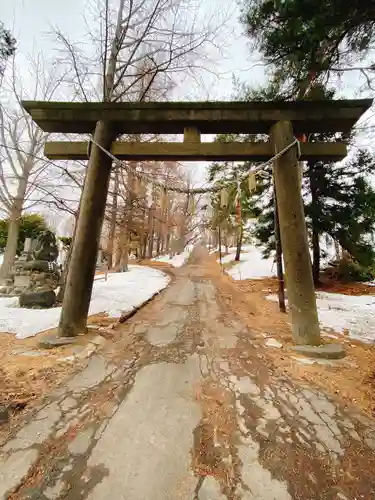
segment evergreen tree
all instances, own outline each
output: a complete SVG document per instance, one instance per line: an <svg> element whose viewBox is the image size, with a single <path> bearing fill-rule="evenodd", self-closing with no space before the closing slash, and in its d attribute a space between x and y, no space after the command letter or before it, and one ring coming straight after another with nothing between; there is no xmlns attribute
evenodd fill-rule
<svg viewBox="0 0 375 500"><path fill-rule="evenodd" d="M5 68L5 64L7 60L10 56L14 54L15 50L15 46L16 42L9 31L5 29L3 24L0 20L0 76L2 76Z"/></svg>
<svg viewBox="0 0 375 500"><path fill-rule="evenodd" d="M375 231L375 192L369 181L369 177L375 170L375 158L364 150L339 163L310 162L305 165L302 174L303 197L308 231L313 257L313 272L315 284L319 282L321 256L323 252L320 243L324 235L328 235L352 256L358 262L364 266L370 266L374 260L374 250L372 246L372 236ZM262 176L258 176L258 188L247 201L252 216L257 217L257 222L253 231L257 244L262 246L264 256L268 257L276 248L274 198L272 175L272 169L270 165L263 170ZM234 180L237 172L243 175L251 169L252 164L247 162L238 165L228 164L215 164L210 167L210 181L219 179ZM242 89L245 99L271 100L274 95L282 96L281 88L274 84L270 87L258 90ZM335 92L315 83L306 96L306 99L332 99ZM350 138L341 134L310 134L307 139L312 142L321 141L340 141L349 142ZM229 136L220 136L216 139L223 142L231 140L243 141L266 140L265 136L243 135L231 135Z"/></svg>
<svg viewBox="0 0 375 500"><path fill-rule="evenodd" d="M19 235L17 243L17 255L19 255L23 252L24 244L26 238L36 238L43 232L48 229L46 222L43 216L38 214L24 214L21 218L20 228ZM0 219L0 251L4 251L7 242L9 223L9 219Z"/></svg>
<svg viewBox="0 0 375 500"><path fill-rule="evenodd" d="M375 171L375 158L364 150L341 164L337 163L308 162L303 171L303 197L308 231L313 257L313 273L315 285L319 283L320 271L320 263L322 252L320 243L324 235L328 235L353 257L357 262L366 267L373 264L375 257L374 249L372 243L372 236L375 232L375 192L368 179L370 173ZM274 224L274 200L272 194L271 175L268 179L264 179L254 202L254 211L258 218L254 233L255 238L264 249L263 253L266 258L275 249Z"/></svg>
<svg viewBox="0 0 375 500"><path fill-rule="evenodd" d="M375 255L371 242L371 237L375 230L375 192L369 181L369 175L375 171L375 158L367 152L359 151L356 155L341 164L320 164L307 167L307 176L313 176L314 189L316 193L315 207L311 199L310 203L306 203L306 213L312 221L311 212L315 210L316 231L320 234L324 233L328 234L346 250L362 265L369 266L373 263Z"/></svg>
<svg viewBox="0 0 375 500"><path fill-rule="evenodd" d="M279 77L284 81L292 79L295 89L310 76L323 76L333 70L341 70L353 65L353 62L364 59L375 41L375 4L373 0L355 0L348 2L344 0L258 0L242 0L242 19L249 35L268 63L273 64ZM374 69L373 65L369 65L369 70Z"/></svg>

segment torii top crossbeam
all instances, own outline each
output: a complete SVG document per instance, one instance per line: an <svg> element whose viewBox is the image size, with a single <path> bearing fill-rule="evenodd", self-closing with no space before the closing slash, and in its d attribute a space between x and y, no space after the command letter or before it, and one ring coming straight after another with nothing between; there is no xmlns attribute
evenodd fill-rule
<svg viewBox="0 0 375 500"><path fill-rule="evenodd" d="M286 120L292 122L294 133L335 132L348 132L360 117L372 104L372 99L357 100L310 101L234 102L178 102L116 103L90 102L80 103L23 101L22 105L30 114L35 122L46 132L67 133L92 133L98 120L110 121L116 134L182 134L187 127L194 127L203 134L236 133L269 133L270 127L280 120Z"/></svg>

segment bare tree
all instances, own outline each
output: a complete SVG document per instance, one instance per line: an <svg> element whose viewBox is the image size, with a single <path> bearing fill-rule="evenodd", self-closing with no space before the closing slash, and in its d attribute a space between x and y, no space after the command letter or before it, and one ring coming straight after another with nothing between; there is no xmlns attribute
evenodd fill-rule
<svg viewBox="0 0 375 500"><path fill-rule="evenodd" d="M203 70L210 71L209 54L218 53L218 36L222 29L227 14L216 10L214 14L202 15L196 0L118 0L116 8L110 0L94 0L89 2L85 17L87 29L84 44L70 40L64 33L57 29L55 34L62 45L60 61L71 68L71 80L76 98L85 101L95 100L112 101L142 101L146 99L150 88L154 90L153 99L161 100L174 84L174 76L181 78L190 75L194 77ZM155 89L159 89L159 95L155 95Z"/></svg>
<svg viewBox="0 0 375 500"><path fill-rule="evenodd" d="M163 90L171 85L175 76L194 72L207 56L208 49L212 49L221 26L210 24L210 19L200 22L198 18L199 4L194 0L119 0L115 8L109 0L99 0L90 4L91 8L87 15L88 53L82 50L82 46L69 40L60 30L56 32L64 50L60 61L72 69L70 82L74 89L74 97L83 101L98 100L106 102L131 101L142 101L146 99L150 88ZM69 269L65 294L59 328L59 335L76 335L86 324L98 249L102 227L111 172L111 161L94 143L91 152L81 199L81 208L76 230ZM107 150L117 135L108 122L101 120L95 126L94 141Z"/></svg>
<svg viewBox="0 0 375 500"><path fill-rule="evenodd" d="M20 218L22 213L49 196L51 192L48 170L49 162L43 158L43 149L46 135L32 120L21 104L21 100L25 98L50 100L54 96L61 81L57 76L56 67L48 67L40 53L34 58L30 58L30 73L24 78L20 78L21 73L14 58L10 75L4 78L0 107L0 199L1 207L10 220L7 241L3 262L0 271L0 278L5 278L15 260L20 224ZM32 92L27 92L27 76L31 81Z"/></svg>
<svg viewBox="0 0 375 500"><path fill-rule="evenodd" d="M217 50L216 42L226 14L220 12L200 18L199 8L194 0L119 0L116 7L108 0L90 1L85 15L89 51L82 50L83 45L71 40L57 28L56 34L60 44L60 62L70 68L70 81L74 90L74 97L79 100L128 101L163 100L167 99L176 83L176 78L185 80L188 74L194 78L205 66L205 71L209 71L210 67L208 53L213 53L213 49ZM111 206L111 239L108 244L108 264L112 265L113 257L118 191L120 187L118 173L113 175L110 184L110 199L106 206ZM142 140L153 140L143 136ZM126 191L131 196L131 188ZM132 217L129 212L126 218ZM123 235L124 242L127 236Z"/></svg>

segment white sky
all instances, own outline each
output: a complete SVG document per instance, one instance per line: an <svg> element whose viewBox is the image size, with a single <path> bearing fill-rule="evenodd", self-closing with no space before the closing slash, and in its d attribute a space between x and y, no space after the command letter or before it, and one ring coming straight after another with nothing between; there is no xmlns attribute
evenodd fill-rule
<svg viewBox="0 0 375 500"><path fill-rule="evenodd" d="M50 33L53 26L57 27L73 39L78 39L85 30L83 15L87 0L10 0L2 5L0 16L6 27L12 31L17 40L18 53L26 54L34 49L41 50L48 55L52 54L56 46ZM224 9L229 13L230 19L227 28L231 38L223 49L225 53L225 57L215 63L215 71L221 79L211 86L207 74L205 85L199 88L189 87L181 90L177 97L182 100L191 100L192 95L195 99L209 100L230 99L232 91L232 79L233 75L252 84L261 84L264 80L264 69L252 67L255 60L251 56L251 52L247 44L247 40L243 33L243 28L238 21L239 13L237 0L201 0L200 7L204 11L208 11ZM114 6L118 2L113 1Z"/></svg>

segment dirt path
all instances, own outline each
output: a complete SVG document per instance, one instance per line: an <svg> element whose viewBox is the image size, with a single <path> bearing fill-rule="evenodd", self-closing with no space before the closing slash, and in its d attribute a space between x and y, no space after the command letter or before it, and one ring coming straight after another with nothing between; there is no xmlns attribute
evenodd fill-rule
<svg viewBox="0 0 375 500"><path fill-rule="evenodd" d="M291 500L344 500L375 499L375 423L363 415L349 413L322 392L277 376L261 338L255 336L233 313L221 289L216 287L217 277L209 272L206 253L197 251L190 264L176 272L176 280L162 295L116 332L114 342L92 358L84 371L70 379L66 388L56 391L51 398L2 449L3 462L0 468L0 498L39 500L105 500Z"/></svg>

